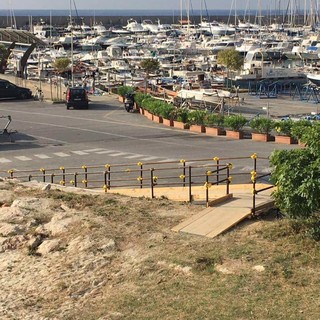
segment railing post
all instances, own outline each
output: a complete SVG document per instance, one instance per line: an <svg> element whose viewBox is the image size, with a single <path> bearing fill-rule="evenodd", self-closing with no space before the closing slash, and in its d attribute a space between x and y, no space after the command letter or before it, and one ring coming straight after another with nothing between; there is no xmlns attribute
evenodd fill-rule
<svg viewBox="0 0 320 320"><path fill-rule="evenodd" d="M189 191L189 202L191 203L193 199L192 198L192 168L193 167L189 166L189 171L188 169L189 173L188 179Z"/></svg>
<svg viewBox="0 0 320 320"><path fill-rule="evenodd" d="M252 190L253 197L252 202L252 214L255 215L256 209L256 193L257 195L256 186L257 168L257 155L255 152L251 157L253 160L253 171L251 171Z"/></svg>
<svg viewBox="0 0 320 320"><path fill-rule="evenodd" d="M107 170L105 172L105 185L108 190L110 190L111 186L111 165L107 164L106 163L105 167Z"/></svg>
<svg viewBox="0 0 320 320"><path fill-rule="evenodd" d="M77 177L78 173L76 171L74 174L74 186L77 187Z"/></svg>
<svg viewBox="0 0 320 320"><path fill-rule="evenodd" d="M43 168L41 168L40 171L42 172L43 176L43 182L46 182L46 170Z"/></svg>
<svg viewBox="0 0 320 320"><path fill-rule="evenodd" d="M139 178L140 184L140 189L144 188L143 187L143 164L142 162L138 162L137 164L140 168L140 180Z"/></svg>
<svg viewBox="0 0 320 320"><path fill-rule="evenodd" d="M206 180L205 184L206 190L206 207L209 207L209 175L207 171L206 173Z"/></svg>
<svg viewBox="0 0 320 320"><path fill-rule="evenodd" d="M151 177L150 183L151 189L151 197L153 200L154 196L154 168L152 168L150 169Z"/></svg>
<svg viewBox="0 0 320 320"><path fill-rule="evenodd" d="M217 170L216 173L216 185L219 185L220 178L219 173L220 175L220 166L219 168L220 164L220 160L219 157L214 157L213 160L216 161Z"/></svg>
<svg viewBox="0 0 320 320"><path fill-rule="evenodd" d="M83 164L82 169L84 169L84 181L83 179L84 187L87 188L88 186L88 169L86 165L84 165Z"/></svg>
<svg viewBox="0 0 320 320"><path fill-rule="evenodd" d="M60 170L62 170L62 181L66 182L65 168L64 167L60 167Z"/></svg>
<svg viewBox="0 0 320 320"><path fill-rule="evenodd" d="M55 174L53 172L51 175L51 181L52 185L54 182L54 178Z"/></svg>
<svg viewBox="0 0 320 320"><path fill-rule="evenodd" d="M230 185L232 181L232 176L230 176L230 172L233 168L233 167L232 163L228 163L227 166L227 179L226 194L229 195L230 193Z"/></svg>
<svg viewBox="0 0 320 320"><path fill-rule="evenodd" d="M181 178L182 176L183 183L183 187L185 187L186 183L185 184L186 180L186 161L183 159L181 159L180 162L183 166L183 172Z"/></svg>

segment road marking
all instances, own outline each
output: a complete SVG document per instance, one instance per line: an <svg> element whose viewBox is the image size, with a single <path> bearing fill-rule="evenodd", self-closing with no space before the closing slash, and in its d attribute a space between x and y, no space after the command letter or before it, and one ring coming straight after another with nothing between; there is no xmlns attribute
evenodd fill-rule
<svg viewBox="0 0 320 320"><path fill-rule="evenodd" d="M115 150L105 150L103 151L99 151L95 153L100 154L106 154L114 152L119 152Z"/></svg>
<svg viewBox="0 0 320 320"><path fill-rule="evenodd" d="M33 155L36 157L42 159L47 159L52 158L50 156L43 154L36 154L38 155Z"/></svg>
<svg viewBox="0 0 320 320"><path fill-rule="evenodd" d="M101 151L106 149L101 148L97 148L95 149L82 150L85 152L91 153L92 152L96 152Z"/></svg>
<svg viewBox="0 0 320 320"><path fill-rule="evenodd" d="M159 157L151 156L148 157L140 159L144 161L149 161L157 159L159 159Z"/></svg>
<svg viewBox="0 0 320 320"><path fill-rule="evenodd" d="M176 159L166 159L162 160L157 161L161 163L164 162L178 162L178 160Z"/></svg>
<svg viewBox="0 0 320 320"><path fill-rule="evenodd" d="M119 153L111 154L108 155L112 157L122 156L127 154L129 153L120 152Z"/></svg>
<svg viewBox="0 0 320 320"><path fill-rule="evenodd" d="M13 162L11 160L4 158L0 158L0 163L8 163Z"/></svg>
<svg viewBox="0 0 320 320"><path fill-rule="evenodd" d="M73 153L79 155L88 155L88 153L83 151L70 151Z"/></svg>
<svg viewBox="0 0 320 320"><path fill-rule="evenodd" d="M61 152L57 152L59 153L55 153L53 154L59 157L68 157L71 155Z"/></svg>
<svg viewBox="0 0 320 320"><path fill-rule="evenodd" d="M21 161L31 161L32 159L28 157L24 156L15 156L17 157L13 157Z"/></svg>
<svg viewBox="0 0 320 320"><path fill-rule="evenodd" d="M143 155L139 154L135 154L135 155L123 157L129 159L133 159L143 157Z"/></svg>

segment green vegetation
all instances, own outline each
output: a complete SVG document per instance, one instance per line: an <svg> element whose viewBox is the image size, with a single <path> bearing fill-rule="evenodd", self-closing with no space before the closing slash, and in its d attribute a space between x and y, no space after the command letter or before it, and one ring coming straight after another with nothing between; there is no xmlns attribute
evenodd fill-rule
<svg viewBox="0 0 320 320"><path fill-rule="evenodd" d="M119 88L118 86L117 92L119 96L124 97L125 97L125 95L130 93L134 93L135 89L133 87L129 86L120 86Z"/></svg>
<svg viewBox="0 0 320 320"><path fill-rule="evenodd" d="M224 126L234 131L239 131L247 124L248 120L242 115L229 115L224 118Z"/></svg>
<svg viewBox="0 0 320 320"><path fill-rule="evenodd" d="M274 121L271 119L263 117L259 117L252 119L249 124L253 131L258 133L269 134L274 127Z"/></svg>
<svg viewBox="0 0 320 320"><path fill-rule="evenodd" d="M210 113L212 114L208 114L205 119L205 125L211 127L223 127L224 119L224 117L220 114Z"/></svg>
<svg viewBox="0 0 320 320"><path fill-rule="evenodd" d="M273 152L271 157L272 173L272 180L278 187L273 195L275 199L276 204L285 215L291 218L298 219L311 219L316 215L319 220L320 200L320 124L305 127L304 132L298 134L302 141L308 144L306 148L290 150L280 150Z"/></svg>
<svg viewBox="0 0 320 320"><path fill-rule="evenodd" d="M276 122L275 125L275 130L277 135L291 136L291 130L293 126L294 123L293 120L289 119L285 120L281 120Z"/></svg>

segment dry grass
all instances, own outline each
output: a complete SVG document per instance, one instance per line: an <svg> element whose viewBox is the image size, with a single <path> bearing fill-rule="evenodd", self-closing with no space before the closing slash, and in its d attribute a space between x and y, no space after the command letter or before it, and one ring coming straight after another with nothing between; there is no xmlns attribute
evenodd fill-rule
<svg viewBox="0 0 320 320"><path fill-rule="evenodd" d="M209 239L183 234L173 233L170 229L185 218L201 210L201 208L186 204L177 204L164 199L157 200L135 199L114 195L93 196L69 194L53 191L48 196L59 204L63 203L69 207L86 213L64 241L68 242L73 237L89 235L96 244L90 250L90 255L96 255L96 261L86 268L95 274L79 281L75 281L80 274L76 266L79 261L74 259L60 261L60 266L65 272L56 283L55 287L40 300L33 302L41 306L42 314L48 317L59 317L59 305L64 301L72 299L81 302L64 314L62 319L150 319L154 320L179 319L276 319L311 320L320 318L320 255L319 244L306 236L305 232L286 220L264 219L243 224L234 230L214 239ZM97 251L104 239L115 239L116 250L112 255L100 257ZM91 285L93 281L101 281L101 285L84 297L75 295ZM262 266L266 269L260 272L252 269L256 266ZM38 191L37 197L47 196Z"/></svg>

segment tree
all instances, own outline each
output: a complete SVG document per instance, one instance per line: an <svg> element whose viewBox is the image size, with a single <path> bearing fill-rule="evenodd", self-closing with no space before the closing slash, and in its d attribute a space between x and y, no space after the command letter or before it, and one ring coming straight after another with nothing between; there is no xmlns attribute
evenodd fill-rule
<svg viewBox="0 0 320 320"><path fill-rule="evenodd" d="M317 211L319 214L320 206L320 124L315 124L310 127L305 128L305 132L301 137L301 141L307 144L305 149L283 150L274 151L271 156L272 174L272 181L276 184L277 189L273 194L277 207L286 215L291 218L311 218Z"/></svg>
<svg viewBox="0 0 320 320"><path fill-rule="evenodd" d="M231 70L236 71L240 70L243 64L243 58L240 54L239 52L234 49L227 49L219 52L218 55L217 62L227 68L227 78L229 78L229 71Z"/></svg>
<svg viewBox="0 0 320 320"><path fill-rule="evenodd" d="M69 58L57 58L54 62L53 66L57 71L58 73L62 73L68 70L69 66L71 62Z"/></svg>
<svg viewBox="0 0 320 320"><path fill-rule="evenodd" d="M153 72L159 69L160 65L158 60L150 58L148 58L141 61L140 66L147 74L148 75L152 72Z"/></svg>
<svg viewBox="0 0 320 320"><path fill-rule="evenodd" d="M143 60L140 62L140 66L144 71L145 69L146 74L145 79L145 93L147 90L147 80L149 77L150 73L155 71L159 69L160 65L158 60L150 58L148 58Z"/></svg>

